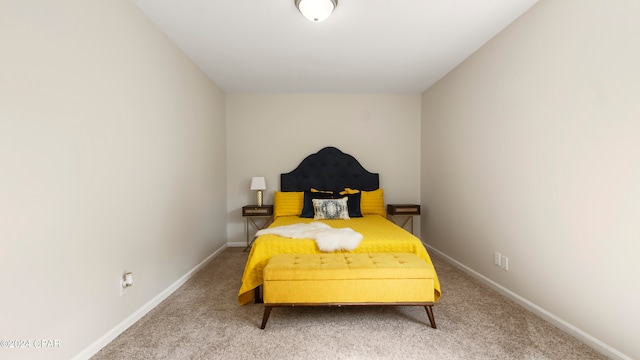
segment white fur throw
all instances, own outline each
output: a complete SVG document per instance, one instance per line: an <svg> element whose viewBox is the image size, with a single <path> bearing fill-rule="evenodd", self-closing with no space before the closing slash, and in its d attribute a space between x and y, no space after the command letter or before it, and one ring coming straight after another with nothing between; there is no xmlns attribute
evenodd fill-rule
<svg viewBox="0 0 640 360"><path fill-rule="evenodd" d="M359 233L350 228L333 228L325 223L317 222L312 222L307 224L303 223L281 226L259 230L256 234L256 236L267 234L273 234L289 238L310 239L315 239L319 249L324 252L330 252L338 250L352 250L356 248L364 237Z"/></svg>

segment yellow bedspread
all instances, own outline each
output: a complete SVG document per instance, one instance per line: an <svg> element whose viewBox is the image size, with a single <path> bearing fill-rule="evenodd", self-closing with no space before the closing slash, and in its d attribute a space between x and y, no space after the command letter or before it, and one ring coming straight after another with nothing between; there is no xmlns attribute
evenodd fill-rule
<svg viewBox="0 0 640 360"><path fill-rule="evenodd" d="M431 259L425 247L418 238L379 215L369 215L359 218L352 218L348 220L331 220L321 221L335 228L349 227L363 235L363 239L359 246L352 251L337 251L341 252L363 253L388 252L400 252L413 253L432 265ZM270 258L276 254L306 254L321 253L313 239L292 239L270 234L259 236L254 242L247 261L242 279L242 285L239 291L238 300L243 305L254 300L254 289L263 283L263 270ZM308 223L316 220L294 216L278 217L269 227L289 225L302 222ZM440 285L436 274L435 283L435 301L440 298Z"/></svg>

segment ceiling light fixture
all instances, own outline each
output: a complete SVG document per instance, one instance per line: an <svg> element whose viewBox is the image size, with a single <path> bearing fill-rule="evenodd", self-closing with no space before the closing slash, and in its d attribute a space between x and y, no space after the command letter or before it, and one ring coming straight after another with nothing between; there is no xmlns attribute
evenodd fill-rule
<svg viewBox="0 0 640 360"><path fill-rule="evenodd" d="M338 0L295 0L295 5L305 18L311 21L316 22L320 22L328 18L336 7Z"/></svg>

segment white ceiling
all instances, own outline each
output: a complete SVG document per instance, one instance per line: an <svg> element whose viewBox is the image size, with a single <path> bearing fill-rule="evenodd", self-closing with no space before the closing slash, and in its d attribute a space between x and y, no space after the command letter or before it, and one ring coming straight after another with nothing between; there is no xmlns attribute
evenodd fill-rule
<svg viewBox="0 0 640 360"><path fill-rule="evenodd" d="M294 0L131 0L165 33L217 84L226 92L255 93L422 93L537 2L531 0L340 0L334 13L324 22L314 23L305 19L294 6Z"/></svg>

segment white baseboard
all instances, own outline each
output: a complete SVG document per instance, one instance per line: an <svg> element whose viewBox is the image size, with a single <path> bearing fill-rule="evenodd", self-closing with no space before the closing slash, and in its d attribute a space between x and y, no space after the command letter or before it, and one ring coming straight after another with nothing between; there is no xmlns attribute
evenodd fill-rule
<svg viewBox="0 0 640 360"><path fill-rule="evenodd" d="M88 359L94 355L104 347L145 315L173 293L208 263L226 249L229 245L225 244L197 265L187 273L132 314L104 335L98 339L85 349L74 357L73 360L83 360Z"/></svg>
<svg viewBox="0 0 640 360"><path fill-rule="evenodd" d="M573 336L579 340L610 359L627 360L633 359L589 334L524 298L461 263L440 251L426 244L425 245L429 251L435 253L444 258L450 263L494 290L505 296L567 333Z"/></svg>

